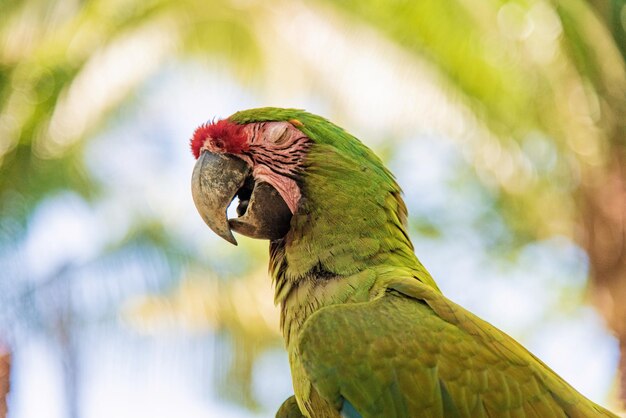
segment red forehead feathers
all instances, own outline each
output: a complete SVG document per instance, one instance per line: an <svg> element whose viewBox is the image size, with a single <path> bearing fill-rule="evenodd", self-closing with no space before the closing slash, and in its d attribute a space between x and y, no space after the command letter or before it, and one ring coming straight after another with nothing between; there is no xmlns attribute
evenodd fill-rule
<svg viewBox="0 0 626 418"><path fill-rule="evenodd" d="M243 130L243 126L229 121L227 118L216 122L208 123L201 125L195 130L190 144L192 152L196 159L199 157L201 149L206 146L210 151L236 154L241 152L247 150L246 136Z"/></svg>

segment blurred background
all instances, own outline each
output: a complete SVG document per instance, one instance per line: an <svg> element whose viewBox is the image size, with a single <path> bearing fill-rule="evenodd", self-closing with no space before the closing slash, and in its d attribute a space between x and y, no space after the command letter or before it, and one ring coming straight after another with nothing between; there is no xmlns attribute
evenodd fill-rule
<svg viewBox="0 0 626 418"><path fill-rule="evenodd" d="M232 247L207 229L193 206L189 183L194 162L187 143L196 126L214 117L226 117L237 110L263 106L297 107L323 115L353 133L385 159L404 189L416 252L449 297L514 336L590 399L620 411L626 392L626 0L393 0L290 1L232 0L0 0L0 417L96 418L101 417L269 417L293 391L267 272L267 244L238 237L240 247Z"/></svg>

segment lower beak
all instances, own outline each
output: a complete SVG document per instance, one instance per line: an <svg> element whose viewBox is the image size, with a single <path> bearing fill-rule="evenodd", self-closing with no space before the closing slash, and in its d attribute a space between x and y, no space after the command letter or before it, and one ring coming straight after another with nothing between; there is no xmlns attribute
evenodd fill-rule
<svg viewBox="0 0 626 418"><path fill-rule="evenodd" d="M192 194L196 207L206 224L218 235L236 246L237 242L230 229L242 234L255 238L275 240L284 236L288 230L292 214L285 202L274 187L264 182L257 183L253 180L251 169L247 163L234 155L226 154L215 154L204 150L197 161L192 174ZM240 199L238 210L239 218L227 220L227 209L237 195Z"/></svg>

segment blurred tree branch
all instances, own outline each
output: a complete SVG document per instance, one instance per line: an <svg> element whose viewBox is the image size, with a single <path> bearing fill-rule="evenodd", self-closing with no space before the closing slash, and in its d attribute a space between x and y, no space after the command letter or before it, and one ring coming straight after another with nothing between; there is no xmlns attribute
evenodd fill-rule
<svg viewBox="0 0 626 418"><path fill-rule="evenodd" d="M0 344L0 418L5 418L7 415L7 398L10 390L11 376L11 354L7 346Z"/></svg>

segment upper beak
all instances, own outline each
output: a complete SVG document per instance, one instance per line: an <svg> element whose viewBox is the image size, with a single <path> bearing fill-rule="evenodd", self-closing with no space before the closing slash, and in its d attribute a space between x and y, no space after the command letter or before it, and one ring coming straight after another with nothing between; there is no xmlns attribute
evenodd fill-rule
<svg viewBox="0 0 626 418"><path fill-rule="evenodd" d="M197 209L205 222L216 234L232 244L238 245L230 229L227 219L226 211L238 191L243 185L250 172L248 164L241 159L230 155L212 153L204 150L197 161L192 174L192 196Z"/></svg>
<svg viewBox="0 0 626 418"><path fill-rule="evenodd" d="M232 233L231 229L242 234L255 238L275 240L284 236L288 230L290 221L292 215L288 207L278 192L270 185L264 182L254 183L251 170L247 163L234 155L226 154L215 154L205 150L198 159L194 168L192 176L192 193L195 205L207 225L218 235L236 246L237 242ZM229 221L227 217L227 208L238 194L241 199L237 211L240 216Z"/></svg>

